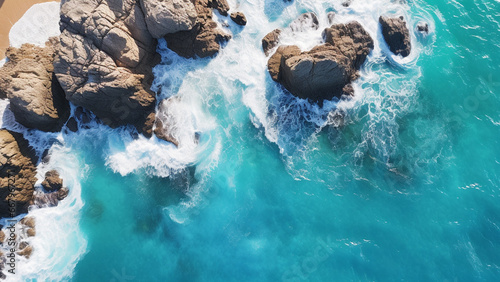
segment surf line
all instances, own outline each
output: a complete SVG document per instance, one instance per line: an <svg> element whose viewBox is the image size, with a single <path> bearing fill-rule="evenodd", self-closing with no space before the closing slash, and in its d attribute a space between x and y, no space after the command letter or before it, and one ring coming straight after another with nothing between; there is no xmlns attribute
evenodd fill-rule
<svg viewBox="0 0 500 282"><path fill-rule="evenodd" d="M16 226L17 221L12 219L8 219L7 221L9 233L8 240L8 246L10 246L9 252L6 256L8 261L6 263L10 268L8 272L15 275L16 265L16 229L15 224ZM17 207L17 203L14 199L15 195L14 196L15 188L15 180L14 175L10 170L8 173L8 189L9 191L8 202L10 217L12 218L16 216Z"/></svg>

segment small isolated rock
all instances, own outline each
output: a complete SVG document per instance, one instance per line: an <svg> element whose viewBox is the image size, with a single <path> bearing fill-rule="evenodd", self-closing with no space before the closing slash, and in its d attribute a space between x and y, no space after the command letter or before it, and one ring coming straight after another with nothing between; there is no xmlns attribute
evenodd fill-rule
<svg viewBox="0 0 500 282"><path fill-rule="evenodd" d="M411 51L410 34L403 16L392 18L382 16L378 19L382 27L382 32L384 39L392 52L397 55L402 55L403 57L407 57Z"/></svg>
<svg viewBox="0 0 500 282"><path fill-rule="evenodd" d="M424 22L418 22L416 28L417 31L421 33L428 34L429 32L429 27L428 23Z"/></svg>
<svg viewBox="0 0 500 282"><path fill-rule="evenodd" d="M306 31L311 29L316 30L319 28L319 22L317 17L315 13L311 12L307 13L305 13L300 16L289 25L290 29L295 32L301 32Z"/></svg>
<svg viewBox="0 0 500 282"><path fill-rule="evenodd" d="M331 26L332 25L335 17L336 13L332 11L333 12L329 12L327 15L328 22Z"/></svg>
<svg viewBox="0 0 500 282"><path fill-rule="evenodd" d="M353 0L346 0L342 2L342 6L347 7L349 7L352 3Z"/></svg>
<svg viewBox="0 0 500 282"><path fill-rule="evenodd" d="M49 170L45 175L45 179L42 183L43 188L47 191L50 192L56 191L62 188L63 184L63 180L60 178L59 173L55 170Z"/></svg>
<svg viewBox="0 0 500 282"><path fill-rule="evenodd" d="M239 25L243 25L243 26L247 24L247 20L245 16L242 12L233 12L235 13L231 13L230 17L235 23Z"/></svg>
<svg viewBox="0 0 500 282"><path fill-rule="evenodd" d="M269 55L270 50L277 46L279 42L279 37L281 33L281 30L279 29L275 29L267 34L262 40L262 47L267 57L267 55Z"/></svg>
<svg viewBox="0 0 500 282"><path fill-rule="evenodd" d="M4 232L0 230L0 243L3 243L5 239L5 233Z"/></svg>

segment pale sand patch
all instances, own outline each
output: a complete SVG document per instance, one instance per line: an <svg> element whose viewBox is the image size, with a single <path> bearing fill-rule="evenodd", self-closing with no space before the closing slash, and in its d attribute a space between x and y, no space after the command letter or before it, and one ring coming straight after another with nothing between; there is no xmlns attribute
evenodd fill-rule
<svg viewBox="0 0 500 282"><path fill-rule="evenodd" d="M9 46L9 32L11 28L23 15L29 8L35 4L46 2L52 2L55 0L0 0L0 59L4 59L6 50Z"/></svg>

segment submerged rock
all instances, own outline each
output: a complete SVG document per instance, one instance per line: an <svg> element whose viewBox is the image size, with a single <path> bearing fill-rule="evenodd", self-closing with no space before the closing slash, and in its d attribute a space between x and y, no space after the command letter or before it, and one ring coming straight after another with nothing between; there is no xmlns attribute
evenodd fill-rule
<svg viewBox="0 0 500 282"><path fill-rule="evenodd" d="M51 132L59 132L69 116L69 104L62 89L53 72L54 46L57 42L57 38L53 38L47 42L45 49L31 44L24 44L19 48L8 48L6 55L8 59L4 66L0 68L0 97L7 98L10 100L10 108L14 115L16 121L28 128Z"/></svg>
<svg viewBox="0 0 500 282"><path fill-rule="evenodd" d="M289 25L290 29L295 32L301 32L309 30L317 30L319 27L319 22L317 17L315 13L311 12L307 12L309 13L305 13L300 16Z"/></svg>
<svg viewBox="0 0 500 282"><path fill-rule="evenodd" d="M266 56L269 55L270 51L279 44L279 37L281 33L281 30L279 29L275 29L267 34L262 40L262 47Z"/></svg>
<svg viewBox="0 0 500 282"><path fill-rule="evenodd" d="M394 54L399 55L406 57L410 54L411 50L410 34L403 16L392 18L381 16L379 19L382 28L382 32L384 39L388 45L390 49Z"/></svg>
<svg viewBox="0 0 500 282"><path fill-rule="evenodd" d="M425 22L418 22L416 28L417 31L424 34L428 34L429 32L429 24Z"/></svg>
<svg viewBox="0 0 500 282"><path fill-rule="evenodd" d="M281 84L294 95L300 98L309 99L316 102L320 102L344 95L352 95L352 88L345 87L358 77L358 71L373 48L373 40L358 22L351 22L347 24L336 24L324 30L323 35L325 43L317 46L309 51L303 52L296 46L280 46L276 52L269 60L268 69L273 79Z"/></svg>
<svg viewBox="0 0 500 282"><path fill-rule="evenodd" d="M231 13L230 17L236 24L241 25L245 25L247 24L247 20L245 16L242 12L234 12L236 13Z"/></svg>
<svg viewBox="0 0 500 282"><path fill-rule="evenodd" d="M54 64L54 70L68 100L91 111L106 124L112 127L128 124L133 124L140 132L144 131L143 127L147 117L154 109L156 99L154 93L150 89L153 78L152 69L159 61L159 57L156 53L156 41L149 31L139 0L109 1L88 0L90 1L64 0L61 3L61 28L60 43L57 48L57 54Z"/></svg>
<svg viewBox="0 0 500 282"><path fill-rule="evenodd" d="M13 217L28 212L28 208L33 202L34 186L36 182L36 168L37 158L34 151L29 145L28 141L24 139L21 134L7 130L1 128L0 133L0 218Z"/></svg>
<svg viewBox="0 0 500 282"><path fill-rule="evenodd" d="M171 143L178 147L179 146L179 142L174 135L172 131L174 125L169 123L172 118L169 108L173 106L178 100L174 97L161 101L159 108L161 112L156 116L155 126L154 133L158 138Z"/></svg>
<svg viewBox="0 0 500 282"><path fill-rule="evenodd" d="M329 12L327 15L328 22L331 26L332 25L336 15L336 13L332 11L333 12Z"/></svg>
<svg viewBox="0 0 500 282"><path fill-rule="evenodd" d="M213 19L212 9L217 9L222 15L227 16L229 8L229 6L225 0L194 0L194 4L198 15L196 23L192 29L187 31L181 31L166 35L165 38L169 48L181 56L188 58L193 58L197 56L201 58L213 56L218 53L222 44L228 41L232 37L217 27L217 23Z"/></svg>

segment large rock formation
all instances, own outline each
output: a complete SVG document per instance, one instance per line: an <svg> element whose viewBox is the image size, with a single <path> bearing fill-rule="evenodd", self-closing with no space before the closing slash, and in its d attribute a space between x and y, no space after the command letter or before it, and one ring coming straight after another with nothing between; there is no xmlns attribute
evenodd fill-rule
<svg viewBox="0 0 500 282"><path fill-rule="evenodd" d="M189 0L141 0L142 7L145 17L146 23L149 31L153 37L158 39L161 38L167 34L182 31L191 30L195 25L197 17L197 13L193 2Z"/></svg>
<svg viewBox="0 0 500 282"><path fill-rule="evenodd" d="M69 104L65 97L64 91L60 86L53 72L54 46L57 42L57 38L53 38L47 42L45 49L31 44L25 44L18 48L9 48L6 53L8 60L0 70L0 97L9 98L10 102L10 108L14 114L16 121L27 127L51 132L60 131L69 116Z"/></svg>
<svg viewBox="0 0 500 282"><path fill-rule="evenodd" d="M60 43L54 65L56 75L66 93L67 99L76 105L89 109L106 124L112 127L128 124L132 124L141 132L148 131L144 127L145 121L154 108L156 99L154 93L150 89L153 78L152 68L159 60L156 54L156 41L149 31L139 0L108 1L92 0L83 1L71 0L61 0L61 30Z"/></svg>
<svg viewBox="0 0 500 282"><path fill-rule="evenodd" d="M190 31L181 31L171 34L165 36L166 41L169 48L181 56L188 58L192 58L197 56L201 58L212 56L218 53L221 47L221 44L229 40L231 36L218 28L217 23L213 20L212 9L216 9L223 15L227 16L228 14L229 6L225 0L193 0L198 14L195 26Z"/></svg>
<svg viewBox="0 0 500 282"><path fill-rule="evenodd" d="M27 213L29 205L33 202L34 185L36 181L36 169L35 165L37 161L34 151L30 148L28 143L21 134L2 129L0 131L0 218L9 217L14 217L20 214Z"/></svg>
<svg viewBox="0 0 500 282"><path fill-rule="evenodd" d="M352 89L349 85L351 81L357 79L359 69L374 46L372 39L358 22L352 22L345 24L336 24L324 30L323 35L326 44L318 45L309 51L303 52L296 46L280 46L276 52L268 61L268 69L273 79L281 84L294 95L298 97L318 102L336 97L340 97L344 94L352 94Z"/></svg>
<svg viewBox="0 0 500 282"><path fill-rule="evenodd" d="M405 57L409 55L411 51L410 34L403 16L396 18L389 18L382 16L379 19L382 28L382 32L384 39L393 53Z"/></svg>

